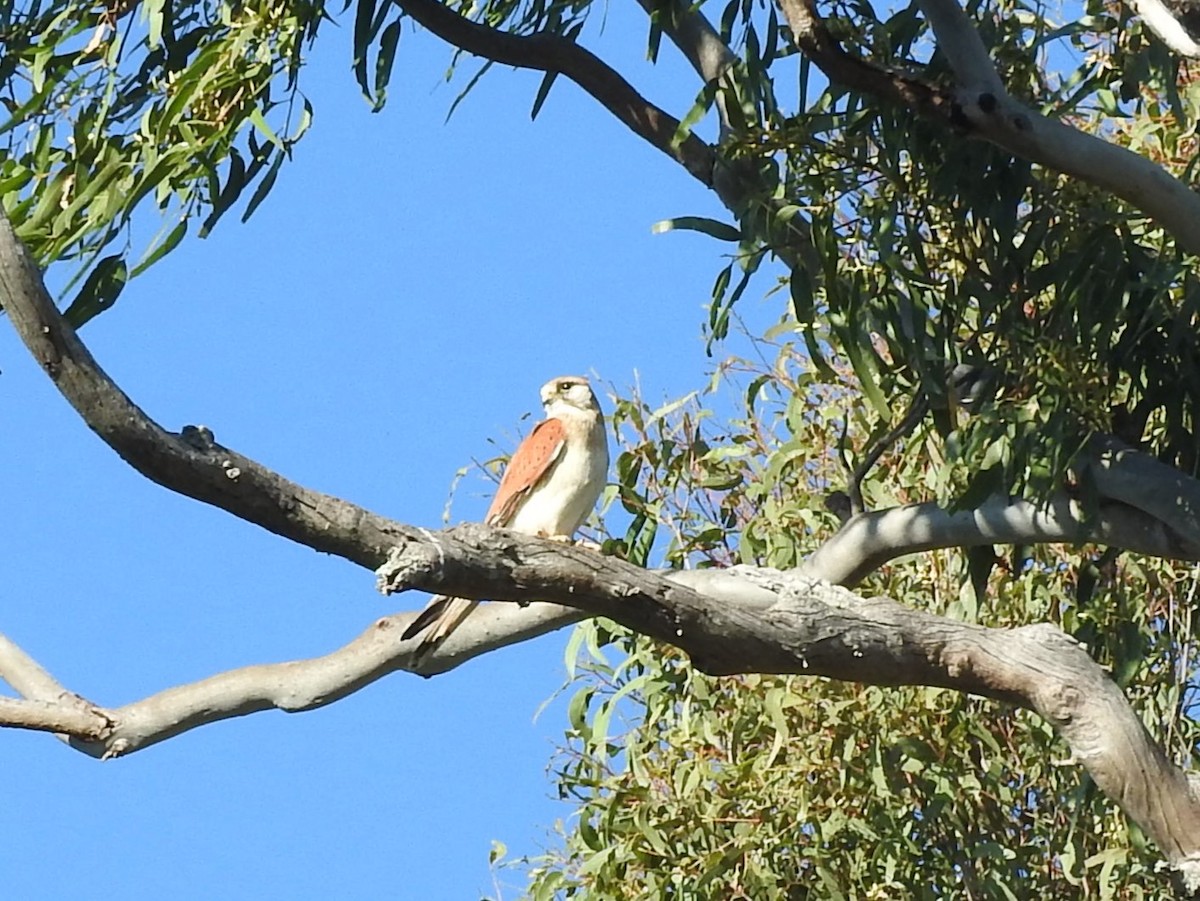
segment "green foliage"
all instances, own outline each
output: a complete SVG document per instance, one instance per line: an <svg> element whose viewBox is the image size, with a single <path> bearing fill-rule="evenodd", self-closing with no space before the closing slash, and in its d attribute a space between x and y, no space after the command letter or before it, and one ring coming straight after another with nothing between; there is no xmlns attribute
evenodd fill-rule
<svg viewBox="0 0 1200 901"><path fill-rule="evenodd" d="M977 897L996 898L1161 898L1156 852L1084 775L1048 725L1024 711L937 689L863 687L804 677L748 676L718 679L696 673L681 654L601 621L578 626L566 653L571 695L567 741L555 766L560 793L574 810L560 850L530 862L530 898L811 898ZM625 440L617 464L621 503L643 536L649 522L671 538L653 556L671 566L727 565L736 562L788 567L839 527L823 500L845 480L837 445L864 441L863 419L842 439L843 417L855 409L852 366L831 355L837 379L821 380L795 343L794 327L787 326L770 365L729 359L708 395L693 395L653 411L636 398L619 401L615 414ZM1053 621L1084 642L1097 660L1110 667L1170 754L1191 760L1200 732L1186 717L1188 680L1196 665L1192 599L1200 574L1195 568L1123 559L1095 548L1041 547L990 559L983 592L972 591L967 555L946 551L884 568L865 588L944 615L994 625ZM912 448L887 455L864 491L874 506L922 499L960 476L953 461L928 459ZM743 398L722 422L711 409L730 406L731 395ZM635 547L627 534L615 549Z"/></svg>
<svg viewBox="0 0 1200 901"><path fill-rule="evenodd" d="M70 312L77 325L111 305L126 279L138 274L176 246L196 219L203 235L252 187L244 218L266 197L281 164L311 122L311 108L295 89L302 43L314 34L324 11L320 4L277 1L85 4L68 0L52 3L24 0L0 12L0 41L6 49L0 65L0 98L10 114L0 125L0 201L24 242L43 267L60 260L75 261L76 278L91 270ZM146 246L136 250L132 216L147 204L160 210L162 229Z"/></svg>
<svg viewBox="0 0 1200 901"><path fill-rule="evenodd" d="M989 453L994 457L993 488L1039 495L1068 470L1074 451L1093 430L1117 431L1191 473L1196 471L1200 373L1196 325L1199 294L1193 264L1162 229L1104 193L873 99L835 86L816 85L802 62L799 107L788 111L775 98L776 80L793 67L789 40L753 6L731 3L723 9L724 33L745 47L737 86L736 123L724 145L731 162L754 166L757 193L738 224L743 264L771 251L790 259L794 215L810 220L816 263L791 272L792 313L801 324L825 327L824 345L809 336L808 350L818 362L829 347L848 360L877 422L898 421L905 411L895 399L923 395L936 407L946 405L946 373L957 363L997 369L1007 402L958 436L947 452L977 462ZM1134 21L1092 3L1075 20L1056 25L1044 9L1013 0L971 4L971 12L1010 92L1051 116L1071 116L1071 124L1128 146L1186 179L1193 173L1200 89ZM828 2L819 6L842 43L876 64L938 82L951 76L914 4L881 16L872 4ZM725 269L712 296L710 331L722 338L744 283L729 291L731 270Z"/></svg>

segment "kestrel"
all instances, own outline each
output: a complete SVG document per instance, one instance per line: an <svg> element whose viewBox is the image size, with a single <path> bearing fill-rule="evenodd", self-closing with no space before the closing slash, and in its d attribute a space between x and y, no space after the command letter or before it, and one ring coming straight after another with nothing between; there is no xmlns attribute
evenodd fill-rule
<svg viewBox="0 0 1200 901"><path fill-rule="evenodd" d="M592 511L605 485L609 458L603 415L587 379L577 376L563 376L547 382L539 391L546 416L522 442L510 460L485 518L485 524L544 537L569 539ZM401 636L407 640L428 629L413 656L418 660L438 645L477 606L478 601L437 595Z"/></svg>

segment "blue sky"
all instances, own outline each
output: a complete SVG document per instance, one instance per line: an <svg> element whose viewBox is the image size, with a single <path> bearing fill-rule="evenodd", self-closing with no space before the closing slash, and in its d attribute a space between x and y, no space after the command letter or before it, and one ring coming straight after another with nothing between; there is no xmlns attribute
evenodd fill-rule
<svg viewBox="0 0 1200 901"><path fill-rule="evenodd" d="M551 376L582 371L627 386L637 375L652 402L701 386L708 365L700 330L710 286L730 247L693 233L651 234L653 222L677 215L726 216L701 186L562 79L534 124L527 115L541 76L495 68L445 124L457 88L440 83L450 57L445 45L405 27L387 109L373 116L353 83L348 21L323 33L303 82L317 112L313 128L267 201L245 227L229 214L207 241L191 239L128 288L113 309L88 325L82 336L116 381L168 429L203 423L220 441L300 482L409 523L437 526L456 469L512 447L521 416L537 411L537 387ZM375 897L457 899L497 895L486 860L493 838L519 856L554 842L546 831L570 810L553 800L546 767L565 722L560 706L533 715L562 682L566 631L488 656L432 681L395 675L334 706L301 715L267 713L206 727L124 759L97 763L38 733L1 732L0 864L7 898ZM144 480L89 432L0 320L1 518L0 627L71 689L111 707L232 667L322 654L350 640L379 615L423 604L422 596L380 597L369 572L298 546ZM644 65L645 20L633 4L616 4L584 39L618 65L646 95L679 116L689 107L700 85L666 44L658 68ZM491 485L474 473L463 480L451 511L455 521L483 515ZM759 302L769 277L743 303L757 315L770 316L780 301ZM502 897L517 897L523 878L501 871Z"/></svg>

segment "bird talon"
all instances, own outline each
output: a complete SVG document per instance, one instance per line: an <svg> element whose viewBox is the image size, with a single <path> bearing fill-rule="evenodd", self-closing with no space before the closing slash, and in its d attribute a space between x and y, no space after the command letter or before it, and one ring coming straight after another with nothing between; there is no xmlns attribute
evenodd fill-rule
<svg viewBox="0 0 1200 901"><path fill-rule="evenodd" d="M598 552L603 548L600 544L586 539L580 538L576 539L568 535L557 534L551 535L544 532L538 532L538 536L548 540L573 546L584 548Z"/></svg>

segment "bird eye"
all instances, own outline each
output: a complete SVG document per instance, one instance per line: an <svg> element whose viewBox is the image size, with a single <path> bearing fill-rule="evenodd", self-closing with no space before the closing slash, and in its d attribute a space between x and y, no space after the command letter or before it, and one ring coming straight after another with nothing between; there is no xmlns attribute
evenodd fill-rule
<svg viewBox="0 0 1200 901"><path fill-rule="evenodd" d="M573 383L567 381L563 381L558 384L558 390L561 392L567 392L571 388Z"/></svg>

